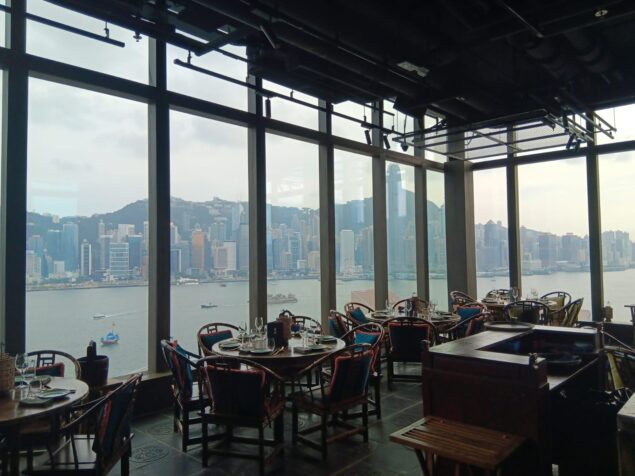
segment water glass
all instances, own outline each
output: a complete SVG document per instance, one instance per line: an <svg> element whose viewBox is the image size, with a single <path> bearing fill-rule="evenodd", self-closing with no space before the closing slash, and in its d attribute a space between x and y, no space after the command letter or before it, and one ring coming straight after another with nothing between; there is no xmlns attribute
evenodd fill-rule
<svg viewBox="0 0 635 476"><path fill-rule="evenodd" d="M269 350L274 351L276 347L276 341L274 338L270 338L267 340L268 348Z"/></svg>
<svg viewBox="0 0 635 476"><path fill-rule="evenodd" d="M27 359L27 368L23 369L22 377L28 387L27 392L27 398L31 393L31 381L35 378L36 370L36 359Z"/></svg>
<svg viewBox="0 0 635 476"><path fill-rule="evenodd" d="M28 368L29 364L28 362L29 358L27 353L18 353L15 358L15 366L20 376L20 384L15 388L25 388L28 386L24 382L24 371Z"/></svg>
<svg viewBox="0 0 635 476"><path fill-rule="evenodd" d="M261 335L263 330L264 324L263 318L259 316L260 317L256 317L255 322L256 331L256 335L259 336Z"/></svg>

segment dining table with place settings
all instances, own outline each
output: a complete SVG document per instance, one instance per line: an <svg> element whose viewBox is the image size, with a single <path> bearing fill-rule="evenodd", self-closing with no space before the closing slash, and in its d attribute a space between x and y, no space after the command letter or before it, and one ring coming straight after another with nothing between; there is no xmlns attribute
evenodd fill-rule
<svg viewBox="0 0 635 476"><path fill-rule="evenodd" d="M8 395L0 397L0 433L6 435L9 453L9 475L14 476L19 475L20 432L23 426L35 420L45 417L53 417L61 414L72 405L80 402L88 395L89 387L85 382L74 378L52 377L44 385L44 390L29 397L29 389L15 388L9 391Z"/></svg>
<svg viewBox="0 0 635 476"><path fill-rule="evenodd" d="M320 358L344 348L347 344L341 339L325 335L315 337L315 342L307 345L303 337L293 336L286 346L270 346L266 344L261 347L246 346L237 339L228 339L215 343L211 350L215 355L234 357L242 357L253 361L269 368L285 379L291 380L302 370L313 362Z"/></svg>

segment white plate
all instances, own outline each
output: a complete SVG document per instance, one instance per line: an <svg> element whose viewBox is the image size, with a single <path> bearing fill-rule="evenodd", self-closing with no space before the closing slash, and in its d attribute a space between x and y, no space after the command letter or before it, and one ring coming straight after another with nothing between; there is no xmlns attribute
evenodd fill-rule
<svg viewBox="0 0 635 476"><path fill-rule="evenodd" d="M67 389L47 389L49 390L44 390L37 395L37 397L45 399L53 399L51 400L63 398L72 393L72 391Z"/></svg>

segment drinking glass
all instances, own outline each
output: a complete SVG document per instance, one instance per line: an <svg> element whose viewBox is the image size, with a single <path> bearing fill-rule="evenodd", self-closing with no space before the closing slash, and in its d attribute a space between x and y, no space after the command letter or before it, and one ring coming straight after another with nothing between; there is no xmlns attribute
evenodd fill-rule
<svg viewBox="0 0 635 476"><path fill-rule="evenodd" d="M15 388L26 388L27 386L24 379L24 372L28 367L28 361L29 359L27 353L18 353L15 358L15 365L16 369L20 375L20 384Z"/></svg>
<svg viewBox="0 0 635 476"><path fill-rule="evenodd" d="M238 336L241 346L244 346L247 332L247 324L246 322L242 322L238 327Z"/></svg>
<svg viewBox="0 0 635 476"><path fill-rule="evenodd" d="M511 296L514 302L519 300L520 295L520 291L518 287L512 287L511 290Z"/></svg>
<svg viewBox="0 0 635 476"><path fill-rule="evenodd" d="M386 299L385 302L385 309L386 311L390 311L391 307L391 303L390 303L389 299Z"/></svg>
<svg viewBox="0 0 635 476"><path fill-rule="evenodd" d="M301 341L301 346L304 347L308 347L307 342L307 330L305 327L301 327L300 331Z"/></svg>
<svg viewBox="0 0 635 476"><path fill-rule="evenodd" d="M263 327L264 325L263 318L259 316L260 317L256 317L255 322L256 332L257 336L260 336L262 333Z"/></svg>
<svg viewBox="0 0 635 476"><path fill-rule="evenodd" d="M276 346L276 342L274 338L269 338L267 342L268 346L268 349L272 351L272 352L275 350Z"/></svg>
<svg viewBox="0 0 635 476"><path fill-rule="evenodd" d="M31 395L31 381L35 378L36 370L36 359L27 359L27 367L23 370L22 377L25 382L27 386L27 397Z"/></svg>
<svg viewBox="0 0 635 476"><path fill-rule="evenodd" d="M435 298L431 298L429 302L430 312L431 317L435 317L436 315L436 308L438 303L436 299Z"/></svg>

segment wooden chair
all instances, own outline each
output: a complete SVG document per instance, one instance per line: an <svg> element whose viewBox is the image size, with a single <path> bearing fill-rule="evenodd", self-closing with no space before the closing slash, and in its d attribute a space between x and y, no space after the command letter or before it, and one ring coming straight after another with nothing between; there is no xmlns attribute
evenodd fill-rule
<svg viewBox="0 0 635 476"><path fill-rule="evenodd" d="M309 329L314 328L319 334L323 334L323 330L321 324L317 320L308 316L294 315L292 317L292 331L297 332L302 329Z"/></svg>
<svg viewBox="0 0 635 476"><path fill-rule="evenodd" d="M539 299L552 300L557 302L558 307L562 308L566 306L571 303L572 299L571 295L567 292L561 291L555 291L543 295Z"/></svg>
<svg viewBox="0 0 635 476"><path fill-rule="evenodd" d="M375 356L374 352L369 344L354 344L322 358L313 363L297 375L300 379L305 374L320 370L323 366L328 365L333 369L329 381L322 379L319 385L311 388L304 392L297 393L293 396L292 425L292 441L295 446L299 442L321 452L323 460L327 458L328 444L337 440L357 434L363 434L364 442L368 442L368 381ZM320 424L299 430L298 425L298 415L299 409L320 416ZM339 414L361 405L362 426L356 426L337 418ZM328 437L327 432L328 426L345 428L344 430ZM320 440L317 442L306 436L320 430Z"/></svg>
<svg viewBox="0 0 635 476"><path fill-rule="evenodd" d="M492 289L486 294L485 298L497 298L499 297L503 299L508 301L511 300L511 290L509 289Z"/></svg>
<svg viewBox="0 0 635 476"><path fill-rule="evenodd" d="M398 311L406 308L408 303L412 298L407 298L396 302L391 309ZM424 310L429 308L429 304L428 301L419 298L415 301L417 302L417 313L421 313Z"/></svg>
<svg viewBox="0 0 635 476"><path fill-rule="evenodd" d="M394 362L407 363L416 363L421 364L421 346L423 341L428 341L433 345L436 341L436 330L434 325L428 321L421 319L409 317L398 317L384 321L384 326L387 330L388 338L388 346L386 350L387 370L388 388L393 389L392 383L397 380L406 381L420 381L422 375L418 374L394 374Z"/></svg>
<svg viewBox="0 0 635 476"><path fill-rule="evenodd" d="M548 306L541 302L529 300L523 300L507 304L503 309L503 314L506 320L510 320L517 319L518 321L536 324L547 324L548 320L549 310Z"/></svg>
<svg viewBox="0 0 635 476"><path fill-rule="evenodd" d="M484 331L484 324L490 317L489 311L483 311L473 315L469 316L445 331L444 333L437 336L439 342L447 342L470 336L478 333Z"/></svg>
<svg viewBox="0 0 635 476"><path fill-rule="evenodd" d="M331 335L338 338L342 338L352 328L356 327L356 323L351 319L347 316L335 310L331 310L328 317L329 331Z"/></svg>
<svg viewBox="0 0 635 476"><path fill-rule="evenodd" d="M26 449L27 457L27 470L32 470L33 466L34 452L36 449L47 450L50 454L52 451L52 446L55 442L51 440L51 435L57 433L56 429L59 423L56 419L47 418L43 418L30 422L22 427L20 442L22 448ZM36 361L36 376L65 377L72 369L72 376L77 379L81 379L81 368L77 359L66 352L54 350L38 350L27 353L28 357L35 357ZM70 367L69 372L66 369Z"/></svg>
<svg viewBox="0 0 635 476"><path fill-rule="evenodd" d="M257 459L259 463L259 473L263 476L266 463L283 450L284 438L283 427L284 397L281 377L269 369L252 361L238 357L210 356L197 361L200 391L208 396L208 407L201 414L203 426L203 444L202 465L207 468L210 453ZM254 455L240 451L233 451L230 447L232 442L258 445L258 453ZM253 438L233 435L234 427L257 428L259 438ZM208 424L226 427L226 431L208 434ZM273 422L273 439L265 439L265 428ZM271 446L272 450L265 456L265 446ZM212 447L208 446L210 441L219 441Z"/></svg>
<svg viewBox="0 0 635 476"><path fill-rule="evenodd" d="M62 426L59 432L66 437L64 442L47 461L26 473L34 475L58 475L81 474L101 476L107 474L121 459L121 475L125 476L129 475L129 458L131 454L131 441L133 436L130 432L130 422L137 389L143 375L137 374L103 397L89 403L73 407L71 420ZM85 428L95 428L95 434L77 434Z"/></svg>
<svg viewBox="0 0 635 476"><path fill-rule="evenodd" d="M28 353L28 356L36 358L36 375L45 375L63 377L66 375L66 367L68 363L72 369L74 378L79 379L81 378L81 368L77 359L66 352L54 350L36 350Z"/></svg>
<svg viewBox="0 0 635 476"><path fill-rule="evenodd" d="M200 328L197 333L197 338L199 353L203 356L214 355L211 350L212 346L219 341L234 337L234 333L238 333L240 330L237 326L226 323L209 323Z"/></svg>
<svg viewBox="0 0 635 476"><path fill-rule="evenodd" d="M172 373L172 389L174 401L173 414L173 424L174 432L181 432L181 441L182 451L186 452L189 445L200 443L202 437L190 437L190 427L201 423L200 417L196 416L192 418L191 412L200 412L205 402L198 391L198 387L193 385L196 363L200 358L200 356L189 352L182 348L175 342L170 342L162 339L161 345L164 358Z"/></svg>
<svg viewBox="0 0 635 476"><path fill-rule="evenodd" d="M368 322L365 315L369 313L374 312L374 309L364 304L356 302L350 302L344 305L344 309L345 313L356 325L360 325Z"/></svg>
<svg viewBox="0 0 635 476"><path fill-rule="evenodd" d="M605 350L609 367L609 381L611 389L616 389L626 387L635 392L635 351L630 348L619 346L606 346Z"/></svg>
<svg viewBox="0 0 635 476"><path fill-rule="evenodd" d="M455 309L468 303L476 302L476 300L467 294L461 291L456 290L450 291L449 295L451 300L451 302L454 308Z"/></svg>
<svg viewBox="0 0 635 476"><path fill-rule="evenodd" d="M584 298L580 298L570 303L563 308L564 317L561 322L561 326L568 327L574 327L578 321L578 317L583 304Z"/></svg>

